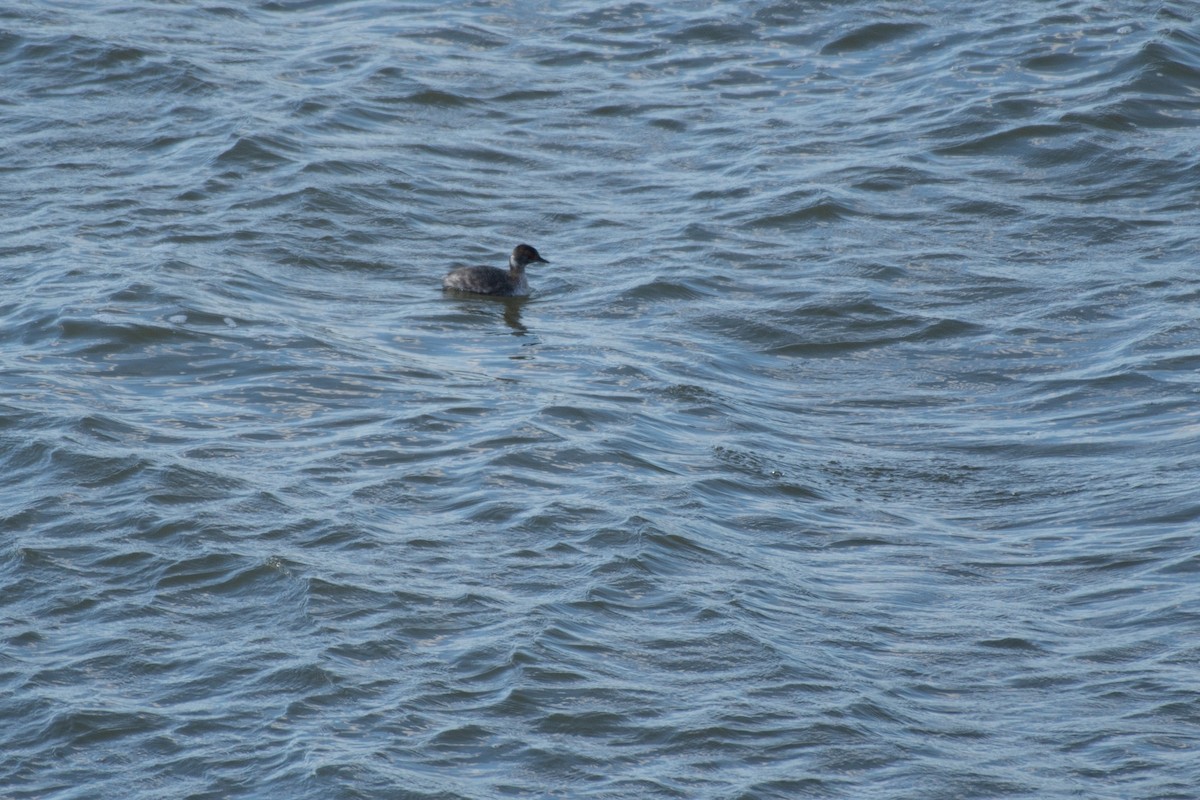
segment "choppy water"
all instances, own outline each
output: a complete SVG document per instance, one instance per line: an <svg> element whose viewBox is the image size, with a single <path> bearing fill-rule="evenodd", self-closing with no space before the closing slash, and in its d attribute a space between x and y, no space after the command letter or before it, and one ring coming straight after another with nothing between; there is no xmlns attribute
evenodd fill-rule
<svg viewBox="0 0 1200 800"><path fill-rule="evenodd" d="M459 2L16 3L0 11L0 371L0 798L1194 798L1200 782L1200 271L1200 8L1190 2ZM440 275L461 263L499 263L522 240L554 262L531 269L532 298L513 301L442 297Z"/></svg>

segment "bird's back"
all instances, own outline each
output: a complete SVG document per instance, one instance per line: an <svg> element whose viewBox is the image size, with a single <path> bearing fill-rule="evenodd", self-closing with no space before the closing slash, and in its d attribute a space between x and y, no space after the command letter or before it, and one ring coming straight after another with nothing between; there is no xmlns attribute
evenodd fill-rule
<svg viewBox="0 0 1200 800"><path fill-rule="evenodd" d="M508 271L489 266L472 266L455 269L445 276L442 288L481 294L502 295L510 295L524 294L523 287L512 279Z"/></svg>

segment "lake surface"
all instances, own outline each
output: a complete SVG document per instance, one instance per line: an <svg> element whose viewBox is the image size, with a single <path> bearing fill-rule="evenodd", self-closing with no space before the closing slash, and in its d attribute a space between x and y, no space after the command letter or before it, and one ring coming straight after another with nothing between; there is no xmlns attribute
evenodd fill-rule
<svg viewBox="0 0 1200 800"><path fill-rule="evenodd" d="M0 716L0 799L465 798L1195 798L1200 776L1200 10L1193 2L481 2L212 2L42 0L0 8ZM553 263L531 266L529 299L443 296L440 276L465 263L499 264L524 241Z"/></svg>

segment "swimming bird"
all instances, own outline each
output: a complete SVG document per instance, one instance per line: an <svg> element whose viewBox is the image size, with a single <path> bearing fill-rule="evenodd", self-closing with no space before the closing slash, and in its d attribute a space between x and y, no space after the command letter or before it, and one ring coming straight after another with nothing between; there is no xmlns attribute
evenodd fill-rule
<svg viewBox="0 0 1200 800"><path fill-rule="evenodd" d="M472 266L455 269L446 275L443 281L443 289L479 294L502 296L524 296L529 294L529 287L525 274L525 266L531 263L549 263L533 247L526 244L519 244L513 250L509 260L509 270L488 266Z"/></svg>

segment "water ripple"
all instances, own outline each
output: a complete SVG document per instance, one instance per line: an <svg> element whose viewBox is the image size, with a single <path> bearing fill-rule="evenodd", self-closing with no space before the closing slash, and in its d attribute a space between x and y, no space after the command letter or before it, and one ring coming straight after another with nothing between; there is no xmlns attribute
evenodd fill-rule
<svg viewBox="0 0 1200 800"><path fill-rule="evenodd" d="M0 222L9 293L0 305L1 602L5 616L0 783L12 797L157 796L418 797L958 797L1189 797L1195 784L1193 608L1196 458L1195 102L1200 46L1188 4L1015 3L996 8L828 3L534 5L272 2L244 8L62 2L0 12L0 65L6 80ZM543 251L528 299L444 298L438 276L461 263L501 264L522 240Z"/></svg>

